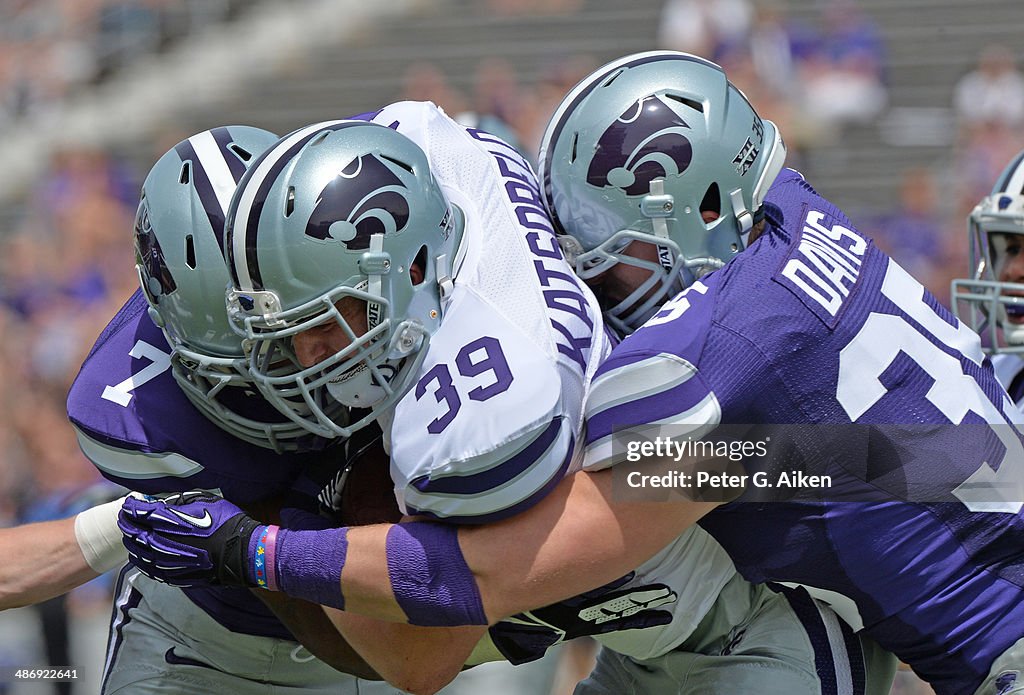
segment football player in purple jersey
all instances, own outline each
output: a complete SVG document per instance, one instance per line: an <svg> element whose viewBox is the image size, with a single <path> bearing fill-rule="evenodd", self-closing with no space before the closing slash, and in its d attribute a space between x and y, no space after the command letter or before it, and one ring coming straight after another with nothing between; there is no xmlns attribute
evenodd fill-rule
<svg viewBox="0 0 1024 695"><path fill-rule="evenodd" d="M138 274L142 285L106 327L86 359L70 391L66 409L83 451L107 479L144 494L163 495L196 488L214 489L263 518L277 518L282 507L317 509L316 489L297 493L311 482L303 474L322 459L325 468L341 454L333 450L318 452L325 444L269 407L245 378L241 340L229 327L223 298L228 276L221 249L225 208L247 165L278 137L266 131L241 125L206 130L177 144L157 161L144 182L134 232ZM287 627L248 590L200 587L176 589L149 580L129 564L119 579L102 687L103 692L169 692L181 689L246 693L264 692L268 679L289 688L313 692L357 691L357 680L316 659L296 641L297 635L345 671L377 677L340 639L326 647L306 631L329 625L323 616L309 628L290 619ZM102 540L114 519L91 514L82 532ZM389 693L395 691L383 684L360 684Z"/></svg>
<svg viewBox="0 0 1024 695"><path fill-rule="evenodd" d="M598 285L604 304L632 332L603 365L587 401L587 469L622 466L632 437L653 427L678 439L727 437L729 426L758 426L749 432L779 435L763 468L748 459L740 473L751 474L743 496L706 514L700 524L719 540L747 579L804 587L909 665L939 693L1011 692L1022 657L1022 630L1024 454L1015 411L984 360L978 338L794 171L782 168L775 127L760 118L716 66L689 55L657 53L627 57L593 73L568 95L547 127L540 164L547 204L563 230L578 271ZM674 297L671 282L680 278L685 289Z"/></svg>
<svg viewBox="0 0 1024 695"><path fill-rule="evenodd" d="M348 529L331 559L334 585L319 584L317 597L352 611L423 624L481 625L614 579L698 521L723 545L744 577L828 601L843 618L908 664L941 695L1021 692L1024 645L1024 449L1012 402L993 375L977 337L794 171L782 168L782 140L713 63L683 53L657 52L620 58L587 77L563 101L547 130L540 165L545 197L578 272L599 287L605 310L627 336L602 366L588 394L585 466L528 511L495 524L458 529L425 521ZM682 441L740 444L729 425L778 438L765 457L743 454L732 501L700 501L679 493L654 502L622 493L636 468L630 455L654 443L639 438L654 432ZM247 538L265 529L220 502L188 507L188 513L213 512L212 533L160 518L167 507L127 501L121 518L130 548L140 537L178 548L177 571L202 573L205 562L243 572L248 556L225 551L223 528L242 528ZM273 564L277 587L309 586L302 561ZM601 664L627 681L632 665L623 660ZM651 448L650 463L674 464Z"/></svg>
<svg viewBox="0 0 1024 695"><path fill-rule="evenodd" d="M983 336L983 349L990 354L995 374L1018 406L1024 401L1024 359L1020 356L1024 349L1024 152L1019 152L1009 163L997 180L991 193L980 201L968 217L971 278L955 279L952 284L953 310Z"/></svg>

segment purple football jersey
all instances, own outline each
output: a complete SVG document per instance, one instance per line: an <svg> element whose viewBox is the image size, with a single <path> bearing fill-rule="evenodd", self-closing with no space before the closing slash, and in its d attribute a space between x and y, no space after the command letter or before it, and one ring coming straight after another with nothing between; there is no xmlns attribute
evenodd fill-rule
<svg viewBox="0 0 1024 695"><path fill-rule="evenodd" d="M854 229L844 214L814 191L797 172L784 170L766 198L766 233L724 267L669 302L646 325L622 342L599 370L587 406L589 464L610 457L612 434L652 423L703 436L719 423L782 435L803 472L828 477L830 484L811 490L748 490L736 501L718 508L700 522L728 551L740 572L752 582L802 583L855 606L854 616L874 639L911 666L941 694L974 693L997 656L1024 636L1024 520L1022 516L1024 452L1020 435L1008 418L1012 405L983 356L979 340L913 278ZM781 470L768 466L768 481Z"/></svg>
<svg viewBox="0 0 1024 695"><path fill-rule="evenodd" d="M76 430L83 451L107 479L146 495L200 489L218 490L224 496L242 506L286 494L306 458L291 454L282 455L236 438L214 424L193 407L174 380L170 370L170 348L163 335L147 314L148 306L140 291L136 291L101 333L72 386L67 401L68 416ZM237 632L293 639L288 631L250 591L236 588L192 587L183 591L224 626ZM335 455L328 450L317 455Z"/></svg>

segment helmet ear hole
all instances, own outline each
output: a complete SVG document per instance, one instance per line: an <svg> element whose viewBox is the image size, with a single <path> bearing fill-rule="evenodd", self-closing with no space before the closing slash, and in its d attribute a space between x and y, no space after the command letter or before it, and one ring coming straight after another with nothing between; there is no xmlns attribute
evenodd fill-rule
<svg viewBox="0 0 1024 695"><path fill-rule="evenodd" d="M422 246L415 256L413 263L414 266L418 266L421 272L418 282L412 275L412 269L410 266L410 277L413 285L417 285L421 283L426 279L427 265L427 256L428 250L426 246Z"/></svg>
<svg viewBox="0 0 1024 695"><path fill-rule="evenodd" d="M720 190L717 182L712 182L707 189L700 204L699 212L703 215L710 212L714 214L714 219L721 217L721 199Z"/></svg>

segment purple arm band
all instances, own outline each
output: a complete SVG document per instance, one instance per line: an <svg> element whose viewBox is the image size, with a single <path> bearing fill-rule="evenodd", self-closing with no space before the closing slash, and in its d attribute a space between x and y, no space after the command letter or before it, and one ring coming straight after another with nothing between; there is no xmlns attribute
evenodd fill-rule
<svg viewBox="0 0 1024 695"><path fill-rule="evenodd" d="M387 556L389 575L395 599L405 613L411 624L425 626L487 625L487 621L477 585L458 544L457 526L427 522L411 522L392 526L387 535Z"/></svg>
<svg viewBox="0 0 1024 695"><path fill-rule="evenodd" d="M347 554L347 527L320 530L296 531L272 526L266 536L266 543L267 588L279 590L291 596L304 599L319 604L344 609L344 598L341 591L340 578Z"/></svg>

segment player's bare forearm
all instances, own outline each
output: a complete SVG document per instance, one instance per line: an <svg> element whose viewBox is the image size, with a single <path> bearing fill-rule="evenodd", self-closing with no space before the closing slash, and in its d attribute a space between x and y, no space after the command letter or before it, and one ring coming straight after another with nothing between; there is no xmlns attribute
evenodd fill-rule
<svg viewBox="0 0 1024 695"><path fill-rule="evenodd" d="M74 529L74 517L62 520L38 523L0 530L0 557L6 558L0 565L0 610L33 604L62 594L99 575L88 564L76 539Z"/></svg>
<svg viewBox="0 0 1024 695"><path fill-rule="evenodd" d="M404 623L408 621L408 617L396 600L391 587L387 557L387 535L391 526L383 524L350 528L348 535L348 548L341 574L342 593L345 598L345 610L382 620Z"/></svg>
<svg viewBox="0 0 1024 695"><path fill-rule="evenodd" d="M624 502L613 499L611 469L592 473L582 472L561 482L550 495L526 512L506 520L480 527L467 527L460 530L459 543L467 563L474 573L488 620L492 623L516 613L557 602L606 584L638 567L717 505L680 499L666 502Z"/></svg>
<svg viewBox="0 0 1024 695"><path fill-rule="evenodd" d="M459 627L455 628L425 627L383 621L326 607L325 612L335 626L384 679L399 689L418 695L433 693L442 688L457 676L478 642L487 633L484 626Z"/></svg>
<svg viewBox="0 0 1024 695"><path fill-rule="evenodd" d="M564 480L544 500L522 514L500 522L458 529L458 543L479 592L488 624L513 614L554 603L615 580L645 562L716 505L682 500L663 502L621 502L612 498L611 470L580 474ZM346 610L391 621L406 622L410 617L396 599L390 583L388 553L388 526L380 525L349 529L347 557L340 577Z"/></svg>
<svg viewBox="0 0 1024 695"><path fill-rule="evenodd" d="M662 502L626 502L612 497L612 471L578 474L561 482L549 496L527 511L500 522L470 528L420 521L406 523L291 532L272 525L262 527L230 502L201 492L175 501L126 499L119 521L125 544L137 562L158 578L175 583L207 578L228 583L264 582L268 588L326 605L384 620L424 626L488 625L515 613L552 604L613 582L650 558L716 505L685 500ZM195 519L209 513L214 520L201 534L178 514L153 513L176 505ZM260 544L251 557L226 542L241 533ZM261 564L264 552L276 560Z"/></svg>

